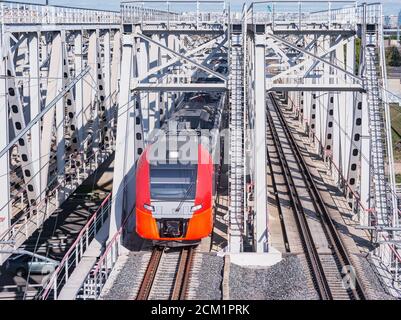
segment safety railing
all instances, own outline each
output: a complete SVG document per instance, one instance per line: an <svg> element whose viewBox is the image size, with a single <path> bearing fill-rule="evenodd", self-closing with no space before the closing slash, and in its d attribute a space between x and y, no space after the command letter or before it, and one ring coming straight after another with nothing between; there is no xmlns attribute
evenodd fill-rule
<svg viewBox="0 0 401 320"><path fill-rule="evenodd" d="M341 8L334 9L330 8L326 10L324 10L313 12L308 15L308 21L311 22L322 23L327 22L331 25L336 24L344 26L348 25L349 26L355 26L357 22L356 8L355 1L352 5L349 4Z"/></svg>
<svg viewBox="0 0 401 320"><path fill-rule="evenodd" d="M401 96L395 94L390 92L386 92L388 93L388 103L399 104L400 107L401 105Z"/></svg>
<svg viewBox="0 0 401 320"><path fill-rule="evenodd" d="M327 9L316 11L311 11L311 7L316 6L316 1L287 1L267 1L255 2L251 4L248 10L247 21L253 24L271 24L273 29L278 28L282 26L288 29L292 24L294 28L299 30L307 28L311 24L322 24L327 25L329 29L338 28L354 28L356 24L356 1L341 1L342 8L331 8L331 1L323 1L318 3L318 7L326 7Z"/></svg>
<svg viewBox="0 0 401 320"><path fill-rule="evenodd" d="M180 14L167 10L162 10L147 8L143 5L122 2L121 7L122 19L123 23L133 23L131 24L147 22L164 21L176 20Z"/></svg>
<svg viewBox="0 0 401 320"><path fill-rule="evenodd" d="M114 11L97 10L60 6L49 6L29 3L8 1L0 1L0 22L4 24L70 24L74 23L87 24L119 24L121 20L120 12Z"/></svg>
<svg viewBox="0 0 401 320"><path fill-rule="evenodd" d="M52 299L56 300L62 288L82 259L82 257L101 228L110 215L112 200L111 192L105 199L97 210L92 216L85 226L81 231L75 241L65 255L60 264L51 277L49 281L45 286L39 298L43 300L54 298Z"/></svg>
<svg viewBox="0 0 401 320"><path fill-rule="evenodd" d="M366 20L366 24L381 24L382 20L382 4L380 3L369 3L367 4L363 4L358 6L356 12L357 22L360 24L364 23ZM364 9L365 7L366 15L366 19L365 21L364 14Z"/></svg>
<svg viewBox="0 0 401 320"><path fill-rule="evenodd" d="M292 23L298 30L306 28L308 24L323 24L328 25L329 29L340 28L354 29L356 25L365 22L368 24L379 24L382 18L381 3L371 3L363 5L357 5L355 1L343 1L344 6L341 8L331 8L330 1L318 3L322 5L326 4L328 9L310 12L305 6L316 1L300 1L297 3L294 1L265 1L252 3L248 11L248 23L259 24L272 24L273 29L278 28L282 23L287 29ZM286 3L295 11L289 12L277 7ZM258 9L259 5L263 5L263 10ZM364 17L364 5L365 7L365 13L366 17Z"/></svg>
<svg viewBox="0 0 401 320"><path fill-rule="evenodd" d="M106 248L104 253L94 265L92 269L88 274L80 290L80 292L77 298L84 300L95 300L99 298L102 291L118 259L121 250L123 233L129 220L132 216L134 211L132 211L125 219L120 228L116 233L111 239Z"/></svg>
<svg viewBox="0 0 401 320"><path fill-rule="evenodd" d="M149 24L153 26L154 24L162 23L169 27L182 23L195 24L197 27L201 24L215 24L222 25L228 21L228 12L225 8L224 1L218 1L212 2L204 1L206 3L217 5L221 4L223 8L219 11L210 11L200 10L200 5L204 2L202 1L181 1L178 3L185 6L189 5L191 10L179 12L172 7L175 2L161 1L141 1L139 2L133 1L121 3L122 23L142 24L142 28ZM160 9L145 7L148 5L159 5Z"/></svg>

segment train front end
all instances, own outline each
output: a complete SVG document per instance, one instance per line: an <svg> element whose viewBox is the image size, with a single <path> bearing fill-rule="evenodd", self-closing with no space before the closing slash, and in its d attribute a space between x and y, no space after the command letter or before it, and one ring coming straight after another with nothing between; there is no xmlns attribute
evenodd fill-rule
<svg viewBox="0 0 401 320"><path fill-rule="evenodd" d="M136 231L141 238L152 240L159 245L174 246L198 243L202 239L207 237L211 234L213 226L213 203L212 205L214 168L211 155L202 145L197 143L195 159L181 159L180 152L167 148L167 161L153 161L152 156L154 145L150 145L141 157L138 164L136 181L137 185L136 224Z"/></svg>

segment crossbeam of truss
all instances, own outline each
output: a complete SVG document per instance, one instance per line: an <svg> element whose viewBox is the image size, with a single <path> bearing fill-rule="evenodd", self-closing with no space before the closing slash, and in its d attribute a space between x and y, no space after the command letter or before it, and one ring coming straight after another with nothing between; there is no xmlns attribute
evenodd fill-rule
<svg viewBox="0 0 401 320"><path fill-rule="evenodd" d="M221 74L201 64L194 61L186 56L175 51L156 41L150 38L139 32L138 31L135 35L150 43L154 44L158 46L162 49L178 57L183 60L184 60L209 74L210 74L224 81L225 82L227 82L227 78Z"/></svg>

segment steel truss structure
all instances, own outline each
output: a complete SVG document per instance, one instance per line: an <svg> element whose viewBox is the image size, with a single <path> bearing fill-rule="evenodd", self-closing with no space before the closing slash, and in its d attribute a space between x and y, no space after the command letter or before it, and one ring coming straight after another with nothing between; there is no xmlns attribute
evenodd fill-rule
<svg viewBox="0 0 401 320"><path fill-rule="evenodd" d="M230 133L229 142L229 239L226 251L233 253L250 252L267 253L271 250L267 198L266 99L268 91L282 93L316 148L316 154L323 158L354 214L354 221L370 231L377 246L374 255L377 267L394 295L400 295L400 230L393 164L389 102L393 97L387 92L381 5L341 1L322 2L323 11L315 11L314 1L256 2L238 12L232 12L230 5L222 1L123 1L119 12L35 5L3 1L1 5L0 124L0 198L0 249L17 248L108 156L115 152L113 194L107 201L107 213L110 217L109 238L106 250L85 278L78 297L86 299L98 298L119 254L124 250L124 240L134 228L135 185L136 162L154 133L174 110L186 92L225 92L228 98ZM217 55L227 56L229 76L223 75L212 68L211 58ZM57 273L48 284L43 297L58 297L61 289ZM216 84L200 80L208 78L218 79Z"/></svg>
<svg viewBox="0 0 401 320"><path fill-rule="evenodd" d="M1 2L1 62L0 66L1 98L1 173L0 183L3 191L0 197L0 221L1 249L18 248L68 197L107 157L113 153L120 67L120 33L119 14L103 11L34 5L9 2ZM1 255L2 262L8 255Z"/></svg>
<svg viewBox="0 0 401 320"><path fill-rule="evenodd" d="M265 105L263 91L258 91L259 87L286 94L288 102L309 136L316 146L316 153L324 159L353 211L355 220L364 228L371 230L374 240L378 245L375 254L379 258L378 269L385 279L392 279L387 282L393 294L400 296L399 278L400 264L399 233L399 213L395 187L389 111L382 24L382 9L380 4L358 5L353 2L341 1L342 7L333 9L331 2L327 3L327 10L304 12L302 6L308 6L308 1L296 4L295 13L280 11L274 2L254 2L247 11L249 52L246 56L249 80L255 83L254 87L247 86L249 92L248 107L250 128L254 128L253 146L265 146L265 121L259 120L264 116L258 113L258 98L261 111ZM264 156L255 152L256 158L253 176L255 180L253 193L259 196L265 182L258 183L258 179L266 173L258 166L258 157ZM267 76L257 81L257 77L264 64ZM357 58L356 41L361 47ZM257 65L257 75L253 77L254 65ZM259 9L267 4L271 10ZM262 234L256 233L256 239L262 239ZM259 217L256 209L256 226ZM264 191L260 199L266 196Z"/></svg>

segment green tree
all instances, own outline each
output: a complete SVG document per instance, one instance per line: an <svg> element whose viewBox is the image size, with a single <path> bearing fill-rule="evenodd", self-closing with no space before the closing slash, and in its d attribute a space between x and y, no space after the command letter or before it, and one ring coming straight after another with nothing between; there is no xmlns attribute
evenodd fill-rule
<svg viewBox="0 0 401 320"><path fill-rule="evenodd" d="M355 74L358 74L359 70L360 62L361 44L361 40L360 38L356 38L355 45L355 53L356 59L355 70Z"/></svg>
<svg viewBox="0 0 401 320"><path fill-rule="evenodd" d="M401 55L397 47L393 46L386 50L386 54L387 64L394 67L401 66Z"/></svg>

